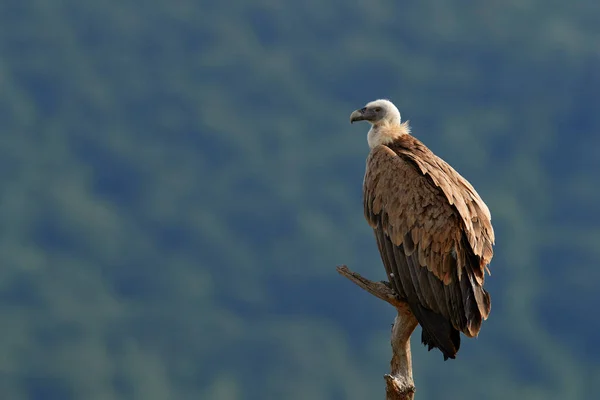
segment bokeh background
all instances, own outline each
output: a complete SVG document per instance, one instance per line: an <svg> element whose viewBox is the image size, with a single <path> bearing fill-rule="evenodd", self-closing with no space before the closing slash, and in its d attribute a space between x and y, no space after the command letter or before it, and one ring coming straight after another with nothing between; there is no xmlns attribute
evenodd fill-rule
<svg viewBox="0 0 600 400"><path fill-rule="evenodd" d="M209 400L302 399L352 400L384 398L383 374L389 370L389 332L395 311L337 275L335 266L343 263L373 279L385 279L372 233L362 217L361 186L367 149L365 125L349 125L348 114L368 101L383 97L392 99L411 122L414 134L472 182L491 209L498 240L487 286L493 297L492 313L477 340L464 340L457 360L443 362L440 352L428 352L413 335L414 370L418 399L593 399L600 390L599 304L600 256L600 5L596 0L408 1L378 0L278 1L272 0L178 1L3 0L0 5L0 399L15 400L205 399Z"/></svg>

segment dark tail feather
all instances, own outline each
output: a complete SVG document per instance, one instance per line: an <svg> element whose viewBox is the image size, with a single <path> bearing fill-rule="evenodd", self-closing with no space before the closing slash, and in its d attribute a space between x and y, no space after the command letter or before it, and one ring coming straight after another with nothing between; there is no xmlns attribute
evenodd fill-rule
<svg viewBox="0 0 600 400"><path fill-rule="evenodd" d="M458 330L454 329L450 322L440 315L417 304L411 306L413 313L419 322L422 328L422 342L430 351L433 347L440 349L444 356L444 361L449 358L454 359L460 347L460 334Z"/></svg>

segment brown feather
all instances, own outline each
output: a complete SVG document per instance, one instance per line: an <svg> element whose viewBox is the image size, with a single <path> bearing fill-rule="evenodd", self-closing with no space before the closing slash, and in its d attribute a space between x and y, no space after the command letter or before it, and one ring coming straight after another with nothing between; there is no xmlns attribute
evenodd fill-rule
<svg viewBox="0 0 600 400"><path fill-rule="evenodd" d="M387 145L380 145L373 148L368 158L364 184L364 209L366 219L374 229L382 259L392 286L401 298L406 298L424 330L423 339L430 346L438 347L449 357L458 350L460 342L452 331L457 330L470 337L477 335L490 310L490 296L483 288L484 276L493 255L494 234L488 208L472 186L450 166L435 155L419 141L405 133ZM442 321L448 321L453 329L444 328Z"/></svg>

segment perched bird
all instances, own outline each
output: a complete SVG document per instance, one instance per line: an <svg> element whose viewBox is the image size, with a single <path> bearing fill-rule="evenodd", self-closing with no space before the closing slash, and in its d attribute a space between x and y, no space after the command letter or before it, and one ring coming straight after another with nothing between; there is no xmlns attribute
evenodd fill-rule
<svg viewBox="0 0 600 400"><path fill-rule="evenodd" d="M364 216L374 231L380 254L390 283L399 298L406 302L422 328L422 341L429 349L438 348L445 358L455 358L460 346L460 332L469 337L478 336L483 320L487 319L491 306L490 296L484 289L484 275L493 256L494 235L489 209L469 182L412 135L408 122L402 122L400 113L394 104L387 100L375 100L350 115L350 122L366 121L372 124L367 136L370 149L363 186Z"/></svg>

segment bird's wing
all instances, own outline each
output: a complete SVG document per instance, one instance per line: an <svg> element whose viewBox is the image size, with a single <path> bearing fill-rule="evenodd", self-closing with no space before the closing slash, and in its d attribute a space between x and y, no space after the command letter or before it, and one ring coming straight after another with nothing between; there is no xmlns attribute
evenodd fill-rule
<svg viewBox="0 0 600 400"><path fill-rule="evenodd" d="M493 257L494 232L491 223L491 216L488 208L471 184L447 163L435 155L421 143L413 139L415 144L411 151L400 151L400 155L409 159L417 165L422 174L430 178L432 183L442 191L449 204L455 208L461 218L466 236L474 254L480 258L480 265L475 272L478 280L482 283L485 270Z"/></svg>

